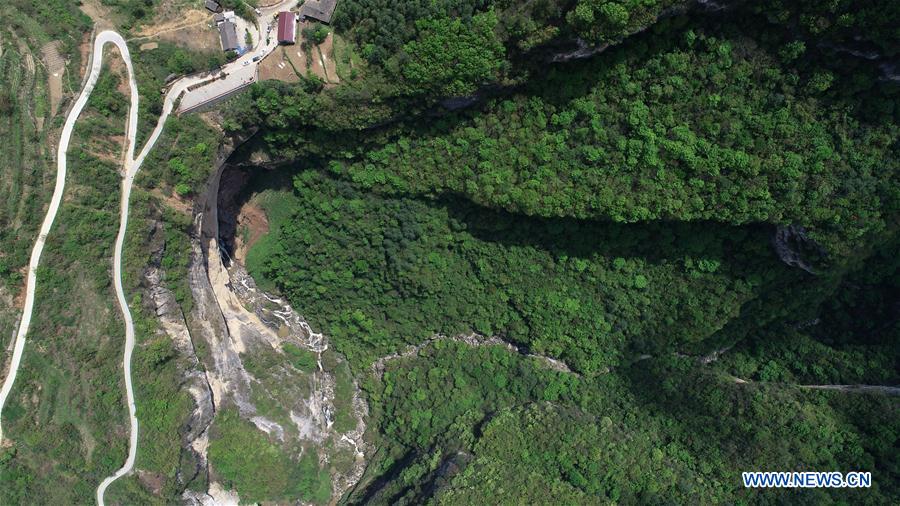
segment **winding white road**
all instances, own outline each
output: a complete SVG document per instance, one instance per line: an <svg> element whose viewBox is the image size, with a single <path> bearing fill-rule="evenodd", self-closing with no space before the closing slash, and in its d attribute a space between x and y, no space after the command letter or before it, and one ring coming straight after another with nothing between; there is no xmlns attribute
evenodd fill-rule
<svg viewBox="0 0 900 506"><path fill-rule="evenodd" d="M57 214L63 195L67 170L67 152L73 129L97 82L103 64L103 49L106 44L113 44L119 49L127 69L130 91L130 108L126 127L127 143L123 170L124 176L119 231L115 245L114 262L114 282L116 294L126 325L126 338L124 362L126 389L131 430L128 456L124 466L112 476L104 480L97 490L98 503L103 505L103 494L110 483L131 470L135 461L138 425L135 413L135 404L130 372L131 358L134 346L134 330L132 317L128 308L121 282L121 260L128 215L128 204L133 179L149 149L158 137L167 114L165 110L156 130L138 160L134 158L139 99L129 52L125 41L117 32L105 31L97 35L94 42L89 76L81 93L74 104L63 127L57 153L57 172L55 189L38 237L33 249L28 269L25 305L17 333L9 372L0 391L0 414L13 386L22 357L33 311L37 271L45 242ZM167 100L167 109L171 111L171 101ZM2 424L0 424L0 439L2 439Z"/></svg>
<svg viewBox="0 0 900 506"><path fill-rule="evenodd" d="M102 62L102 48L107 43L112 43L118 46L122 52L128 69L131 88L131 108L128 124L128 160L132 157L134 149L134 132L137 119L137 95L130 60L124 38L113 32L103 32L97 36L92 57L93 64L84 88L74 104L67 118L63 128L57 154L57 169L56 182L50 205L33 248L28 269L25 304L22 317L18 328L9 372L0 391L0 414L15 380L24 350L25 338L29 328L33 310L36 281L36 274L45 242L56 216L62 199L67 171L66 158L67 149L76 120L85 106L98 78ZM0 418L0 439L2 439L2 418Z"/></svg>
<svg viewBox="0 0 900 506"><path fill-rule="evenodd" d="M102 506L105 491L111 483L132 470L136 457L138 426L131 373L131 359L135 342L133 321L122 286L122 254L128 220L130 195L135 175L160 135L178 97L190 86L202 81L201 77L183 78L174 84L165 97L163 111L156 126L139 155L135 158L135 136L137 129L139 98L129 51L125 40L115 31L103 31L96 36L91 57L90 72L84 87L68 115L62 131L57 154L57 172L55 189L38 237L33 249L28 269L25 304L15 340L13 354L8 374L0 391L0 415L12 388L20 365L33 312L37 270L46 239L57 214L63 195L67 170L67 152L73 129L95 86L102 68L104 47L109 43L117 47L124 61L128 76L130 92L130 106L126 129L126 151L123 168L122 196L120 210L120 225L115 244L113 261L115 294L125 322L125 348L123 364L130 424L129 452L125 464L114 474L106 479L99 485L96 495L98 503ZM2 440L2 423L0 423L0 440Z"/></svg>
<svg viewBox="0 0 900 506"><path fill-rule="evenodd" d="M104 494L109 485L119 478L132 471L136 458L138 434L138 426L131 372L131 362L135 341L133 321L122 285L122 255L128 220L130 195L135 175L161 134L166 122L176 103L183 95L190 96L193 91L188 89L209 79L201 75L183 77L171 85L164 99L163 109L157 124L140 153L135 157L135 137L137 130L139 98L130 55L125 39L115 31L102 31L95 38L91 55L89 74L84 86L67 117L63 127L57 153L57 170L55 187L48 210L31 254L27 276L25 304L15 339L13 353L8 373L0 390L0 442L3 442L2 411L14 384L23 354L33 312L37 271L45 243L62 201L67 171L66 156L73 129L95 86L102 68L104 47L110 43L118 48L127 69L130 92L130 107L126 127L126 152L123 164L122 194L120 212L120 225L116 239L113 258L115 294L125 322L126 339L123 362L130 426L129 451L124 465L100 484L96 492L97 503L104 506ZM250 64L255 55L265 56L274 48L274 43L265 44L257 37L255 49L222 68L227 74ZM264 9L258 23L260 35L264 23L272 24L279 10L288 9L296 5L297 0L284 0L277 5ZM202 94L204 86L196 90Z"/></svg>

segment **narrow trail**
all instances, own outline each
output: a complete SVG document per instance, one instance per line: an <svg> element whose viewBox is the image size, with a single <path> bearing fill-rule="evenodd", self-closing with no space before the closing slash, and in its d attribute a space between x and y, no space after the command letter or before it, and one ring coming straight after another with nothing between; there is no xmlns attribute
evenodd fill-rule
<svg viewBox="0 0 900 506"><path fill-rule="evenodd" d="M878 385L852 384L841 385L832 384L828 385L797 385L802 389L825 390L840 391L850 393L867 393L882 394L892 396L900 396L900 386Z"/></svg>
<svg viewBox="0 0 900 506"><path fill-rule="evenodd" d="M824 390L848 393L878 394L892 396L900 396L900 386L886 385L854 384L809 384L783 383L764 381L753 381L734 376L728 376L735 384L745 385L762 384L777 385L808 390Z"/></svg>
<svg viewBox="0 0 900 506"><path fill-rule="evenodd" d="M208 22L205 18L200 21L192 22L176 25L152 32L130 38L129 41L138 41L146 39L150 39L166 33L174 32L180 30L207 24Z"/></svg>

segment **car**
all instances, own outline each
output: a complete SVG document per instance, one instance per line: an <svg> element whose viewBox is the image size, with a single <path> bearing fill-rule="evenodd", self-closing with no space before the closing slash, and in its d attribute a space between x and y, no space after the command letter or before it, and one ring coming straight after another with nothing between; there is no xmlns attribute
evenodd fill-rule
<svg viewBox="0 0 900 506"><path fill-rule="evenodd" d="M249 65L251 63L248 59L248 61L244 61L242 65L245 66Z"/></svg>
<svg viewBox="0 0 900 506"><path fill-rule="evenodd" d="M261 10L257 8L255 8L254 11L258 16L263 14L262 13Z"/></svg>
<svg viewBox="0 0 900 506"><path fill-rule="evenodd" d="M263 57L260 55L253 57L252 61L255 62L257 62Z"/></svg>

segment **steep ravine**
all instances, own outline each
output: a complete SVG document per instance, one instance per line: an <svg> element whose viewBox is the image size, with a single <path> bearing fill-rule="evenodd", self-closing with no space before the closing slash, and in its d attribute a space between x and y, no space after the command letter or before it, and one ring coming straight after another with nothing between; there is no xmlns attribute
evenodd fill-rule
<svg viewBox="0 0 900 506"><path fill-rule="evenodd" d="M189 282L195 304L189 333L195 345L201 340L205 351L197 358L205 367L212 405L219 409L235 406L241 418L251 422L272 441L280 443L286 451L315 451L321 466L331 471L332 502L357 482L365 468L367 445L363 439L368 413L367 405L358 386L353 381L351 399L337 398L336 375L347 369L344 359L328 347L327 337L313 332L303 318L285 302L258 289L254 281L240 264L231 260L220 243L218 212L222 174L231 167L228 161L234 149L230 145L222 151L204 193L195 203L195 231L193 235ZM215 462L210 462L210 487L205 493L187 491L182 498L196 505L237 501L237 491L229 491L216 482ZM292 364L284 349L287 343L316 355L316 370L302 370ZM192 434L193 439L184 443L195 450L205 466L209 434L204 430ZM262 371L251 367L253 362L274 356L279 364ZM338 404L351 413L337 413ZM335 424L338 416L343 417L343 423Z"/></svg>
<svg viewBox="0 0 900 506"><path fill-rule="evenodd" d="M161 329L171 340L184 365L181 371L181 385L190 395L194 402L193 410L181 427L181 440L182 450L179 465L178 483L182 486L186 486L199 476L205 476L208 471L204 441L215 413L212 392L203 366L199 360L185 316L172 291L165 287L161 280L163 275L160 265L165 244L161 227L157 223L151 235L151 244L156 243L151 260L151 264L143 271L143 281L149 301L160 324Z"/></svg>

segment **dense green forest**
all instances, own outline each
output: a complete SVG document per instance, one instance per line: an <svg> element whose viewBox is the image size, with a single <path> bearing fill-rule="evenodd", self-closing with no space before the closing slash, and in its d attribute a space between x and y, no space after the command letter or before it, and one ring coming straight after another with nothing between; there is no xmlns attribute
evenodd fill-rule
<svg viewBox="0 0 900 506"><path fill-rule="evenodd" d="M283 293L300 301L307 292L317 296L302 303L311 320L335 339L343 352L360 366L406 343L415 344L434 333L451 335L473 331L486 335L501 335L536 352L559 357L581 371L592 372L627 361L630 354L652 352L706 339L739 313L745 302L806 275L782 265L769 248L765 228L745 229L711 223L657 223L626 225L569 219L539 219L483 209L458 199L435 202L406 198L380 197L361 191L350 184L313 171L304 171L295 178L295 197L278 205L291 207L292 214L271 213L274 231L252 250L247 265L256 277L274 282ZM772 317L759 309L759 321Z"/></svg>
<svg viewBox="0 0 900 506"><path fill-rule="evenodd" d="M884 64L897 54L897 6L888 2L735 2L692 4L673 2L389 2L340 1L333 25L358 44L369 65L363 78L331 88L261 84L231 103L224 125L228 133L261 127L254 144L285 164L276 175L260 168L245 197L261 192L270 230L249 252L247 266L261 286L281 293L348 358L369 397L376 451L363 479L347 499L354 504L560 503L565 504L688 502L702 496L712 503L891 503L898 499L896 396L815 389L817 385L897 385L900 360L897 265L900 171L898 88ZM753 470L872 470L878 484L869 490L757 491L742 488L740 471ZM378 361L434 337L469 335L500 338L518 349L437 339L406 357ZM780 235L790 224L800 239Z"/></svg>
<svg viewBox="0 0 900 506"><path fill-rule="evenodd" d="M351 503L418 504L431 500L447 504L495 503L500 504L565 504L690 502L701 496L711 503L745 504L766 501L797 503L848 502L880 505L897 497L897 477L891 448L897 438L897 402L887 397L814 392L776 384L738 384L715 371L700 369L692 359L648 359L609 375L587 378L548 370L536 360L513 355L501 347L472 348L457 343L438 343L415 358L392 361L381 380L370 385L382 439L380 466L369 469L371 482L349 499ZM821 490L753 492L742 488L739 472L750 469L869 469L882 478L873 490Z"/></svg>
<svg viewBox="0 0 900 506"><path fill-rule="evenodd" d="M731 26L694 29L673 21L666 35L650 34L588 62L554 67L543 77L530 80L523 92L490 100L483 107L439 117L425 125L410 120L387 132L388 142L362 149L337 142L338 154L326 163L330 171L378 191L431 195L442 191L465 195L476 203L529 215L597 218L621 222L656 220L712 220L735 224L760 222L804 224L830 249L842 253L864 234L883 230L900 204L898 171L881 169L898 165L895 95L872 95L880 86L875 69L859 69L851 84L828 70L806 73L789 65L798 56L770 50ZM324 99L304 95L286 108L279 107L277 95L259 89L256 101L268 124L284 131L267 134L267 141L289 154L317 151L318 132L311 137L286 131L298 121L319 123L315 109ZM436 75L441 87L463 85Z"/></svg>
<svg viewBox="0 0 900 506"><path fill-rule="evenodd" d="M493 101L469 118L434 122L430 130L415 129L357 161L334 160L329 168L369 187L411 193L452 192L465 194L478 203L531 215L599 218L629 222L656 219L698 220L709 219L738 224L750 222L787 222L838 230L850 239L885 226L884 213L897 208L897 173L878 169L896 164L896 132L890 100L881 125L861 123L851 112L854 105L818 97L832 83L817 83L817 73L807 79L784 67L745 37L713 36L704 31L683 30L675 43L654 36L645 47L625 47L581 68L554 70L529 93Z"/></svg>
<svg viewBox="0 0 900 506"><path fill-rule="evenodd" d="M137 180L127 241L125 285L135 320L137 347L132 365L140 427L136 472L116 482L106 496L109 504L170 504L209 492L213 482L240 494L240 502L376 504L900 504L900 209L900 88L895 61L900 53L900 2L885 0L719 0L339 0L330 30L362 60L342 82L257 83L210 114L172 117ZM89 503L99 480L120 465L127 448L120 365L122 324L113 305L108 270L117 208L119 137L127 101L118 91L121 77L105 69L74 134L68 191L40 273L33 335L3 421L9 440L0 446L0 503ZM197 286L198 216L215 159L229 143L239 145L228 167L249 179L233 208L265 211L264 233L246 252L245 264L260 289L284 298L328 343L319 355L277 338L258 348L222 330L251 377L250 409L232 402L202 369L220 359L192 330L198 307L216 307ZM26 32L33 50L56 38L77 69L77 44L90 23L73 2L12 0L0 8L12 31L0 35L0 134L11 148L3 168L0 269L4 288L15 293L39 217L40 201L19 202L45 187L51 155L33 147L48 137L33 125L47 93L23 78L24 59L13 50ZM154 51L132 51L141 100L139 145L156 122L168 76L216 68L226 57L162 43ZM744 489L741 471L872 471L871 489ZM327 429L339 434L356 428L355 392L366 406L364 444L284 438L251 420L252 412L297 433L306 429L289 406L302 402L322 413ZM144 275L152 266L186 324L192 354L182 354L162 327ZM194 412L188 369L211 381L213 420L196 440L185 443ZM159 0L103 0L126 32L151 19ZM357 483L331 482L353 460L366 462ZM306 397L310 387L284 370L308 374L333 401ZM258 1L224 0L248 19ZM0 330L12 329L16 308L0 313ZM324 39L328 30L316 24L303 36ZM350 487L342 498L332 497L332 485Z"/></svg>

